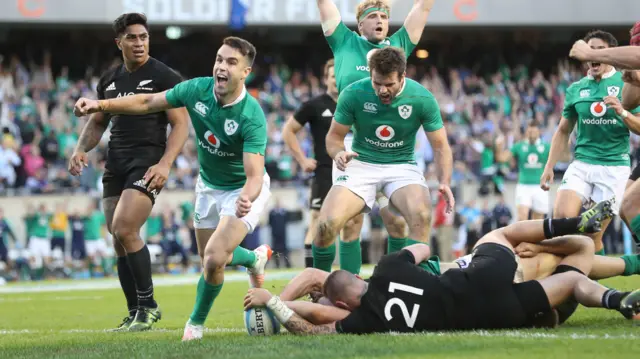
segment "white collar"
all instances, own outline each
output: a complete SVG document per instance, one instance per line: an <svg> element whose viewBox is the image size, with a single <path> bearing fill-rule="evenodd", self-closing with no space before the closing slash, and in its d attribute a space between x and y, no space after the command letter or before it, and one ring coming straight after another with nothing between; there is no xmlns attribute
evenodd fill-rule
<svg viewBox="0 0 640 359"><path fill-rule="evenodd" d="M390 45L390 41L387 39L386 38L377 43L377 44L370 41L363 35L360 35L360 38L366 41L376 45Z"/></svg>
<svg viewBox="0 0 640 359"><path fill-rule="evenodd" d="M243 89L241 93L235 100L228 104L222 106L222 108L230 107L237 104L243 100L246 96L247 94L246 87L247 86L243 85ZM214 101L218 102L218 100L214 89L213 93Z"/></svg>
<svg viewBox="0 0 640 359"><path fill-rule="evenodd" d="M404 81L402 87L395 97L397 97L401 95L405 88L407 83L407 79L405 75Z"/></svg>
<svg viewBox="0 0 640 359"><path fill-rule="evenodd" d="M604 79L612 77L617 71L616 69L612 67L612 70L607 73L603 74L602 79ZM588 74L587 78L591 80L595 79L594 78L591 74Z"/></svg>

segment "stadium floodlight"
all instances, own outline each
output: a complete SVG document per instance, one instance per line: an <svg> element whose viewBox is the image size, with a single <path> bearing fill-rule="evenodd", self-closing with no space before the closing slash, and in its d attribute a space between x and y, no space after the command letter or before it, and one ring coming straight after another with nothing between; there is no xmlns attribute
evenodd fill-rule
<svg viewBox="0 0 640 359"><path fill-rule="evenodd" d="M172 40L176 40L182 37L183 33L183 31L181 27L175 26L168 26L166 29L166 36L167 38Z"/></svg>

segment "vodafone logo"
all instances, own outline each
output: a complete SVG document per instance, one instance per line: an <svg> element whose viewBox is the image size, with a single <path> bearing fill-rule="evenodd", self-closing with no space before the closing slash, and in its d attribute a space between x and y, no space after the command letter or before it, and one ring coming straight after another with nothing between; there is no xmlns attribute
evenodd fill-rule
<svg viewBox="0 0 640 359"><path fill-rule="evenodd" d="M388 141L394 137L395 133L394 129L390 126L384 125L380 126L376 129L376 136L380 139L384 141Z"/></svg>
<svg viewBox="0 0 640 359"><path fill-rule="evenodd" d="M204 136L205 140L216 149L220 147L220 142L218 138L210 131L206 131L205 135Z"/></svg>
<svg viewBox="0 0 640 359"><path fill-rule="evenodd" d="M606 105L602 102L595 102L591 104L590 109L592 115L597 117L601 117L605 115L607 109Z"/></svg>

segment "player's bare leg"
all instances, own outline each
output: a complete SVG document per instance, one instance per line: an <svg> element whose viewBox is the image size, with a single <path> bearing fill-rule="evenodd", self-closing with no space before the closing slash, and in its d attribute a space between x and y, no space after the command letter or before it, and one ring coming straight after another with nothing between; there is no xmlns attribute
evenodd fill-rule
<svg viewBox="0 0 640 359"><path fill-rule="evenodd" d="M364 214L360 214L348 220L340 233L339 244L339 249L340 269L348 271L355 274L359 274L362 266L362 251L360 239L360 234L363 226Z"/></svg>
<svg viewBox="0 0 640 359"><path fill-rule="evenodd" d="M387 253L390 253L398 251L408 245L407 240L407 224L403 217L395 214L388 208L389 200L383 194L378 193L377 198L377 202L380 208L380 215L388 235L387 242Z"/></svg>
<svg viewBox="0 0 640 359"><path fill-rule="evenodd" d="M246 249L239 246L248 232L248 228L244 222L234 217L223 216L217 228L197 228L196 233L196 238L203 268L203 272L198 283L195 304L191 315L185 326L182 341L197 340L203 338L204 324L215 299L221 290L223 280L215 283L213 277L219 269L217 261L222 257L217 254L227 252L230 247L231 251L226 257L222 266L222 275L224 275L224 268L228 265L241 265L247 267L251 275L251 283L253 287L261 287L264 280L264 269L268 260L271 256L271 250L268 245L263 245L252 251ZM223 243L225 238L229 238L228 244ZM217 245L210 244L215 240L219 241Z"/></svg>
<svg viewBox="0 0 640 359"><path fill-rule="evenodd" d="M317 221L319 216L319 210L315 210L311 209L310 212L310 219L307 231L305 235L304 241L305 251L305 267L308 268L313 267L313 257L311 249L313 238L313 232L317 225Z"/></svg>
<svg viewBox="0 0 640 359"><path fill-rule="evenodd" d="M318 219L318 223L314 232L313 247L314 267L329 272L335 258L335 239L340 230L344 227L347 221L360 214L365 206L364 200L345 187L333 185L322 206Z"/></svg>
<svg viewBox="0 0 640 359"><path fill-rule="evenodd" d="M518 206L517 207L517 220L520 221L524 221L529 219L530 208L526 206L520 205Z"/></svg>
<svg viewBox="0 0 640 359"><path fill-rule="evenodd" d="M429 243L431 227L431 219L432 213L430 203L430 196L428 188L424 186L416 184L412 184L400 188L393 192L390 199L391 203L402 215L408 226L409 233L407 243L409 245L417 243Z"/></svg>
<svg viewBox="0 0 640 359"><path fill-rule="evenodd" d="M640 311L640 289L633 292L620 292L614 289L610 289L605 287L583 275L573 271L553 275L539 281L547 295L551 307L555 308L571 298L575 298L576 301L586 307L606 308L620 311L627 318L637 318Z"/></svg>
<svg viewBox="0 0 640 359"><path fill-rule="evenodd" d="M623 219L631 231L636 245L639 245L638 239L640 236L640 181L635 181L626 189L620 208L620 214ZM636 273L640 272L640 255L629 255L621 257L628 263L630 271L626 273L632 272Z"/></svg>
<svg viewBox="0 0 640 359"><path fill-rule="evenodd" d="M112 235L112 239L113 247L115 251L117 259L117 269L119 281L123 292L125 296L129 315L125 317L120 325L113 330L118 331L123 331L128 329L134 318L138 307L138 301L136 289L136 284L127 259L127 252L113 234L112 226L115 212L120 196L115 196L102 199L102 204L108 232ZM91 266L90 261L87 266Z"/></svg>
<svg viewBox="0 0 640 359"><path fill-rule="evenodd" d="M140 230L149 216L153 205L151 200L146 194L134 189L125 189L122 193L114 212L112 223L112 232L117 241L126 251L128 264L135 282L138 302L138 308L133 322L129 327L130 331L148 330L156 322L161 319L161 313L154 298L150 254L147 247L140 237Z"/></svg>

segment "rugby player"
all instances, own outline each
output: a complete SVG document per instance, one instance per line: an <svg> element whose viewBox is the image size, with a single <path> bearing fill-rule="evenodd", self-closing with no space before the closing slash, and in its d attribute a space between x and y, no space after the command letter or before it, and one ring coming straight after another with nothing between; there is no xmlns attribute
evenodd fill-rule
<svg viewBox="0 0 640 359"><path fill-rule="evenodd" d="M282 131L283 140L304 172L314 172L311 187L311 195L309 204L311 220L304 240L305 250L305 267L313 267L313 257L311 251L311 245L319 211L328 192L332 185L332 160L326 152L325 138L330 126L335 111L338 94L335 76L335 64L334 59L329 59L324 66L323 78L327 89L325 93L302 104L296 113L288 119ZM307 158L301 148L296 135L308 122L313 141L315 159Z"/></svg>
<svg viewBox="0 0 640 359"><path fill-rule="evenodd" d="M149 250L140 236L140 229L148 218L157 196L167 180L171 167L188 136L188 117L184 108L165 111L160 111L138 116L94 114L87 121L69 162L69 171L73 176L81 175L83 167L88 165L87 155L100 141L105 131L111 122L109 147L103 179L103 207L108 229L114 238L113 244L117 257L118 276L127 304L129 314L115 330L139 331L150 329L153 324L161 318L161 313L154 298ZM97 86L98 98L102 100L167 90L181 81L180 76L166 65L149 56L149 37L147 19L143 14L130 13L119 16L112 24L116 37L115 41L123 56L123 64L109 70L102 75ZM171 123L171 132L167 139L167 123Z"/></svg>
<svg viewBox="0 0 640 359"><path fill-rule="evenodd" d="M296 313L278 297L263 289L250 289L244 300L245 308L267 306L290 333L307 334L397 332L524 328L534 326L557 306L572 296L586 307L602 307L619 311L627 318L631 319L640 313L640 290L624 293L609 289L589 279L582 273L590 271L593 245L589 238L574 235L576 240L581 240L590 249L579 256L565 258L557 273L545 279L514 284L513 280L517 265L513 251L515 245L524 242L540 242L547 238L575 233L587 233L600 230L605 214L607 203L596 211L590 211L581 217L557 219L522 221L494 231L482 238L474 250L473 259L467 268L449 270L439 277L424 271L415 265L429 257L429 246L422 244L416 244L384 257L375 269L371 278L366 282L346 271L335 271L328 276L324 284L324 294L336 307L302 302L298 308L302 315ZM314 325L305 316L324 323Z"/></svg>
<svg viewBox="0 0 640 359"><path fill-rule="evenodd" d="M372 77L360 80L352 84L340 94L335 115L326 138L327 151L343 174L338 177L328 194L318 219L318 228L314 237L314 246L326 249L332 244L337 233L347 220L372 208L378 191L382 191L409 225L409 242L427 242L430 237L430 196L426 182L415 161L414 149L417 132L422 126L434 150L439 183L450 209L454 207L454 200L449 186L452 169L452 155L437 101L430 92L417 82L405 77L406 59L403 50L395 47L387 47L374 52L369 61ZM344 139L352 126L355 130L353 152L345 150ZM314 267L330 272L331 260L318 265L314 257Z"/></svg>
<svg viewBox="0 0 640 359"><path fill-rule="evenodd" d="M554 176L553 168L561 155L567 151L568 141L573 128L577 126L575 158L566 171L557 192L553 213L556 218L571 217L576 216L584 205L591 201L596 202L613 199L613 213L618 214L630 173L629 142L629 121L637 121L635 117L615 110L613 104L619 104L619 98L624 84L621 73L611 66L600 62L587 61L589 72L587 76L574 83L567 89L562 117L552 140L549 157L540 180L540 187L547 192ZM617 47L617 39L608 32L597 30L588 33L583 40L592 48L599 49ZM607 220L603 225L603 232L594 235L596 254L605 254L601 236L611 220ZM633 113L640 113L640 107L629 111Z"/></svg>
<svg viewBox="0 0 640 359"><path fill-rule="evenodd" d="M270 196L270 180L264 169L264 156L267 140L266 118L257 100L248 93L244 85L245 80L251 71L256 52L255 47L246 40L235 37L227 37L218 51L213 69L213 77L200 77L180 83L168 91L98 101L81 98L76 104L75 111L80 115L103 112L121 114L142 114L163 111L173 108L187 107L197 138L200 173L196 188L195 219L196 235L204 269L199 281L194 309L185 327L183 341L202 338L205 321L215 299L222 289L226 264L247 266L252 286L259 287L264 281L264 268L271 255L271 249L264 245L251 252L238 246L246 235L254 230Z"/></svg>
<svg viewBox="0 0 640 359"><path fill-rule="evenodd" d="M540 136L539 124L534 119L528 126L525 135L525 139L513 145L510 152L512 157L518 168L518 183L516 187L516 197L517 215L519 221L528 220L531 211L531 219L542 219L549 212L549 193L542 190L539 185L539 181L549 154L550 145L542 140Z"/></svg>
<svg viewBox="0 0 640 359"><path fill-rule="evenodd" d="M351 31L344 23L337 7L333 0L317 0L322 29L328 43L334 55L336 80L339 93L352 83L369 76L368 59L375 50L389 46L402 48L408 58L420 40L435 0L414 0L414 4L400 29L388 38L389 28L390 4L384 0L363 0L356 8L357 32ZM340 267L355 273L359 272L362 259L359 239L363 218L360 214L346 223L340 242ZM406 223L402 217L395 215L387 209L388 199L378 195L381 216L388 233L388 252L400 250L407 244L406 231ZM328 247L312 247L315 267L326 270L335 257L335 245L333 240ZM333 183L344 174L334 164ZM351 134L345 137L345 148L350 151L353 138Z"/></svg>
<svg viewBox="0 0 640 359"><path fill-rule="evenodd" d="M640 73L636 70L640 70L640 25L638 21L630 31L632 46L626 46L613 48L593 49L584 40L577 41L571 49L570 56L582 61L605 63L626 70L623 75L624 85L622 89L622 103L613 98L606 98L605 103L616 111L630 130L635 133L640 133L640 118L630 112L640 106ZM636 183L640 175L640 166L636 165L627 181L625 193L621 204L620 215L631 230L636 245L640 246L640 208L637 204L640 200L640 184ZM622 256L627 260L640 267L640 257L636 255Z"/></svg>

